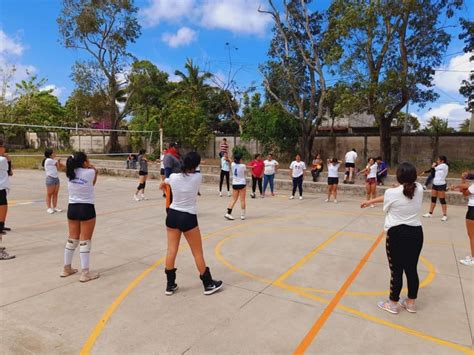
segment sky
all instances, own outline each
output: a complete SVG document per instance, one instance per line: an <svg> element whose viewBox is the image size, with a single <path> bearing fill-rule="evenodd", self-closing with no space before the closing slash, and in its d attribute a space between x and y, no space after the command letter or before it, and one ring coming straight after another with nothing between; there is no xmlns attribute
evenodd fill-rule
<svg viewBox="0 0 474 355"><path fill-rule="evenodd" d="M203 69L214 73L216 77L225 80L229 71L229 56L232 61L232 72L238 71L235 77L239 86L244 88L253 83L260 86L262 81L257 66L265 60L271 38L272 22L268 15L257 13L260 2L264 6L267 1L261 0L134 0L139 10L138 19L142 27L142 35L129 49L137 58L150 60L162 70L168 72L171 80L178 80L173 74L176 69L183 70L186 58L190 58ZM84 58L84 54L80 50L66 49L60 43L56 20L61 8L61 0L0 0L0 67L15 64L17 70L11 82L17 82L27 77L26 71L37 74L39 78L48 78L44 88L51 89L63 104L74 88L70 75L72 66L77 59ZM457 37L460 31L458 16L474 17L474 1L466 0L462 10L455 18L445 21L453 38L441 65L434 78L435 89L440 96L436 102L428 104L424 109L409 106L409 111L417 116L423 124L432 116L449 119L449 125L456 128L465 119L471 117L465 110L465 99L458 92L461 81L467 78L470 70L474 70L474 62L468 62L469 55L462 52L463 44ZM326 8L331 0L316 0L317 8Z"/></svg>

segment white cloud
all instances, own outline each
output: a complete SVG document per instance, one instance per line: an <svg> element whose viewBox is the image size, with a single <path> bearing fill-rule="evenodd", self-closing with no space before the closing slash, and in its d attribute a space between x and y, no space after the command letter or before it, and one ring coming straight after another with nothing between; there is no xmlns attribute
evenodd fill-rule
<svg viewBox="0 0 474 355"><path fill-rule="evenodd" d="M214 29L214 28L230 30L231 32L238 33L254 34L263 35L271 21L270 16L258 12L259 2L254 0L206 0L201 9L202 18L201 21L202 25L208 28Z"/></svg>
<svg viewBox="0 0 474 355"><path fill-rule="evenodd" d="M193 42L197 39L197 34L198 33L187 27L183 27L178 30L176 34L168 33L164 33L162 36L162 40L168 44L171 47L175 48L181 46L187 45Z"/></svg>
<svg viewBox="0 0 474 355"><path fill-rule="evenodd" d="M51 94L57 97L58 98L60 97L64 90L64 88L60 87L55 86L57 85L50 84L45 86L40 89L42 91L50 91L51 89Z"/></svg>
<svg viewBox="0 0 474 355"><path fill-rule="evenodd" d="M431 117L435 116L444 119L448 119L449 126L457 128L460 122L464 121L466 118L470 118L470 113L465 110L465 106L455 102L451 102L435 107L428 111L423 114L423 120L425 124Z"/></svg>
<svg viewBox="0 0 474 355"><path fill-rule="evenodd" d="M451 92L458 93L462 80L468 79L470 70L474 70L474 62L470 62L469 59L472 53L464 53L464 54L454 57L450 60L448 66L443 66L439 69L447 70L451 71L437 71L434 77L434 81L435 86L445 91Z"/></svg>
<svg viewBox="0 0 474 355"><path fill-rule="evenodd" d="M195 0L150 0L149 6L145 8L140 10L140 14L146 26L155 26L162 21L176 21L184 17L188 17L192 14L195 7Z"/></svg>
<svg viewBox="0 0 474 355"><path fill-rule="evenodd" d="M0 30L0 55L10 55L21 56L24 50L24 46L21 43L17 42L9 37L3 30Z"/></svg>

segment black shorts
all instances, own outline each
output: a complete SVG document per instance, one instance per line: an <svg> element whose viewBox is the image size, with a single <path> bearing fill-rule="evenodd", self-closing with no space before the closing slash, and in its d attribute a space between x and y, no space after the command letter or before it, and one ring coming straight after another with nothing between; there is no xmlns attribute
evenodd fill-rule
<svg viewBox="0 0 474 355"><path fill-rule="evenodd" d="M7 197L7 193L6 189L2 189L4 190L0 190L0 205L8 205Z"/></svg>
<svg viewBox="0 0 474 355"><path fill-rule="evenodd" d="M160 174L161 176L165 176L165 169L163 168L160 169Z"/></svg>
<svg viewBox="0 0 474 355"><path fill-rule="evenodd" d="M148 172L142 171L140 169L139 174L139 176L147 176L148 174Z"/></svg>
<svg viewBox="0 0 474 355"><path fill-rule="evenodd" d="M339 181L339 178L337 177L328 177L327 183L329 184L327 185L337 185Z"/></svg>
<svg viewBox="0 0 474 355"><path fill-rule="evenodd" d="M433 183L432 188L432 190L439 191L446 191L447 189L447 184L441 185L434 185Z"/></svg>
<svg viewBox="0 0 474 355"><path fill-rule="evenodd" d="M94 218L96 218L96 214L94 205L92 204L80 203L76 204L69 204L68 206L67 217L69 220L74 220L85 221L90 220Z"/></svg>
<svg viewBox="0 0 474 355"><path fill-rule="evenodd" d="M468 206L468 210L466 214L466 219L469 220L474 220L474 206Z"/></svg>
<svg viewBox="0 0 474 355"><path fill-rule="evenodd" d="M168 211L166 219L166 225L168 228L177 229L183 232L186 232L198 226L197 215L175 210L170 208Z"/></svg>
<svg viewBox="0 0 474 355"><path fill-rule="evenodd" d="M355 168L355 163L345 163L345 168Z"/></svg>
<svg viewBox="0 0 474 355"><path fill-rule="evenodd" d="M245 185L232 185L232 188L235 190L241 190L245 188L247 186Z"/></svg>

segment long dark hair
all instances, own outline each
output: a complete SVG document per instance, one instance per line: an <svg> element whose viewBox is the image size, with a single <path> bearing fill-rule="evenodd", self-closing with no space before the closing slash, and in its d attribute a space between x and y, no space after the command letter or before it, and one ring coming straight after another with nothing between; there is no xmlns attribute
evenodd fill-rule
<svg viewBox="0 0 474 355"><path fill-rule="evenodd" d="M53 150L50 148L46 148L48 149L45 149L44 155L45 157L42 162L42 166L44 167L45 166L45 162L47 158L51 158L52 154L53 154Z"/></svg>
<svg viewBox="0 0 474 355"><path fill-rule="evenodd" d="M449 165L447 159L447 157L443 155L440 155L438 158L438 159L447 165Z"/></svg>
<svg viewBox="0 0 474 355"><path fill-rule="evenodd" d="M201 158L198 152L190 152L185 155L183 162L181 166L181 170L183 174L186 174L193 171L194 170L198 167L201 161Z"/></svg>
<svg viewBox="0 0 474 355"><path fill-rule="evenodd" d="M235 154L234 157L234 161L236 164L240 164L241 162L242 156L239 154Z"/></svg>
<svg viewBox="0 0 474 355"><path fill-rule="evenodd" d="M397 180L403 187L403 193L408 199L413 199L416 188L415 182L417 178L417 172L415 166L409 163L405 162L400 164L396 171Z"/></svg>
<svg viewBox="0 0 474 355"><path fill-rule="evenodd" d="M74 153L67 159L66 166L66 176L67 176L69 180L74 180L76 177L75 169L80 168L82 168L84 163L87 161L87 155L83 152L79 151Z"/></svg>

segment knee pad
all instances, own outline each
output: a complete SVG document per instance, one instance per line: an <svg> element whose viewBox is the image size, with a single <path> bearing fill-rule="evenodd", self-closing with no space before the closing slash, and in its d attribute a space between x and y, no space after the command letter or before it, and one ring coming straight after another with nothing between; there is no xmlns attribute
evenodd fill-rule
<svg viewBox="0 0 474 355"><path fill-rule="evenodd" d="M440 202L443 206L444 204L445 206L446 202L445 198L440 198Z"/></svg>
<svg viewBox="0 0 474 355"><path fill-rule="evenodd" d="M84 241L80 241L80 253L90 253L91 247L91 240L82 240Z"/></svg>
<svg viewBox="0 0 474 355"><path fill-rule="evenodd" d="M431 202L434 203L436 203L437 199L437 196L432 196L431 198Z"/></svg>
<svg viewBox="0 0 474 355"><path fill-rule="evenodd" d="M146 185L146 181L142 183L142 188L144 189Z"/></svg>
<svg viewBox="0 0 474 355"><path fill-rule="evenodd" d="M68 239L66 243L66 247L65 248L69 250L75 250L79 244L79 240L75 239Z"/></svg>
<svg viewBox="0 0 474 355"><path fill-rule="evenodd" d="M144 188L145 184L144 183L140 183L137 188L137 190L140 190Z"/></svg>

